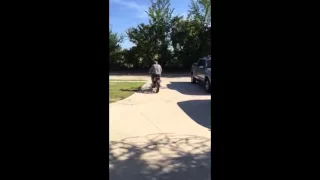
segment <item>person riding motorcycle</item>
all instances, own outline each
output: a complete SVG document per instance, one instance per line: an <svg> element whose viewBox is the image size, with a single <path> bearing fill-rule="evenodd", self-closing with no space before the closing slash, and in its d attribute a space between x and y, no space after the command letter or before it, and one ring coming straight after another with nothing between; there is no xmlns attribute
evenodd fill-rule
<svg viewBox="0 0 320 180"><path fill-rule="evenodd" d="M149 70L149 73L151 73L152 86L154 87L155 82L154 81L155 77L160 76L161 76L162 71L162 67L159 65L157 61L154 61L154 63Z"/></svg>

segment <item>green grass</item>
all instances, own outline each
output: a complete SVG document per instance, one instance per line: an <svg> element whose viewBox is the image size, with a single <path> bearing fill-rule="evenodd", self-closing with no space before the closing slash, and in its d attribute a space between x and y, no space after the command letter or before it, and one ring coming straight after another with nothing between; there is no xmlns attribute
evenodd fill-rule
<svg viewBox="0 0 320 180"><path fill-rule="evenodd" d="M109 103L115 102L126 98L128 97L138 90L145 82L109 82Z"/></svg>

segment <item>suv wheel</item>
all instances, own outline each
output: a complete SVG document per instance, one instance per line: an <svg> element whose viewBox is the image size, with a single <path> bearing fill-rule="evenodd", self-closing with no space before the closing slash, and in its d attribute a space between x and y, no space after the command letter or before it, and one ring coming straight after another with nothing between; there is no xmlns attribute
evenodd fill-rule
<svg viewBox="0 0 320 180"><path fill-rule="evenodd" d="M206 79L205 82L205 87L207 92L211 92L211 85L208 79Z"/></svg>
<svg viewBox="0 0 320 180"><path fill-rule="evenodd" d="M196 79L194 77L192 72L191 77L191 81L192 83L196 83Z"/></svg>

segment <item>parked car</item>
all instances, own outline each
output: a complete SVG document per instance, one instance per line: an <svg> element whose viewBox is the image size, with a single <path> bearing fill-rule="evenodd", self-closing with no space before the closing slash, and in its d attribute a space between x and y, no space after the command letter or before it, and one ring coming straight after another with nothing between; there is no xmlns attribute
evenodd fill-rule
<svg viewBox="0 0 320 180"><path fill-rule="evenodd" d="M199 82L204 84L207 92L211 92L211 56L207 56L209 57L200 58L196 64L195 62L192 66L191 73L191 82L194 83Z"/></svg>

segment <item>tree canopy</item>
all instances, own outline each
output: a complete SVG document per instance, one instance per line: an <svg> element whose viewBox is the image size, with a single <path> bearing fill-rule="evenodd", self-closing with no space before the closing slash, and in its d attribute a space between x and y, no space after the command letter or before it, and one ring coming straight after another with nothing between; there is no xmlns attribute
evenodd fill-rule
<svg viewBox="0 0 320 180"><path fill-rule="evenodd" d="M133 69L137 69L148 68L154 60L158 60L161 65L165 68L172 69L187 69L191 67L191 65L201 57L211 54L211 0L191 0L187 17L184 17L180 15L174 15L174 9L170 7L170 0L157 0L151 1L151 5L146 12L149 18L149 23L145 24L141 23L135 27L131 27L126 31L126 35L131 42L135 44L134 46L129 49L121 49L120 45L123 40L123 36L113 33L111 29L109 31L109 62L111 70L124 69L132 68Z"/></svg>

